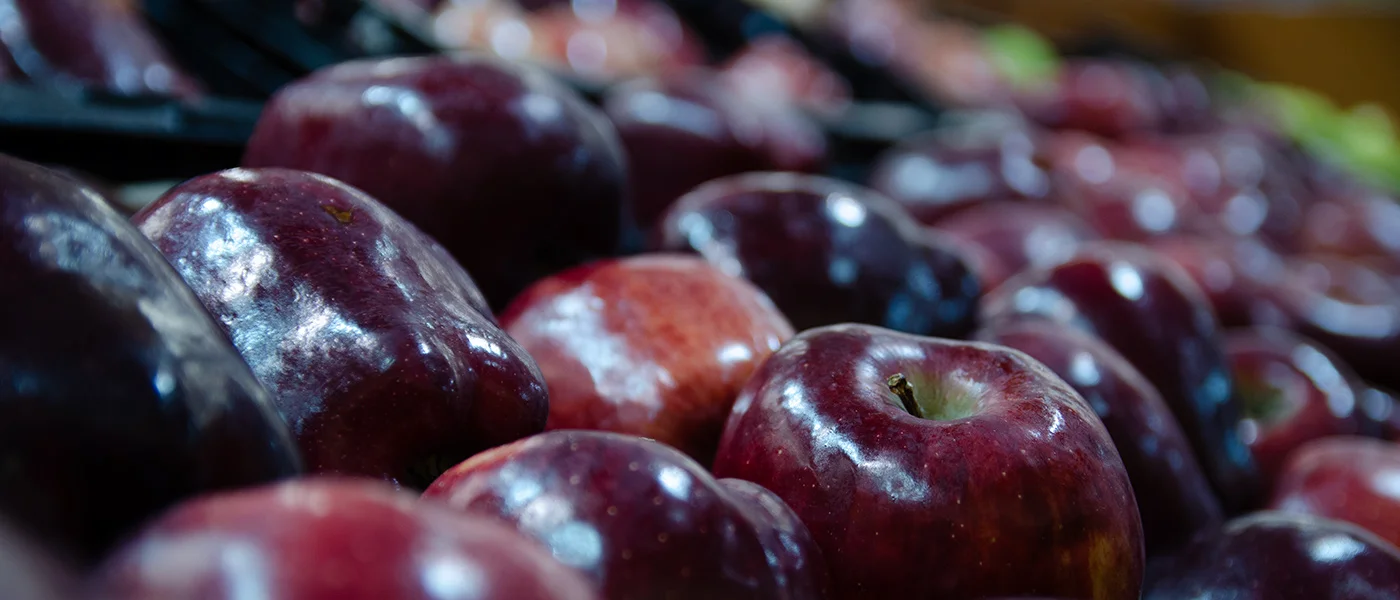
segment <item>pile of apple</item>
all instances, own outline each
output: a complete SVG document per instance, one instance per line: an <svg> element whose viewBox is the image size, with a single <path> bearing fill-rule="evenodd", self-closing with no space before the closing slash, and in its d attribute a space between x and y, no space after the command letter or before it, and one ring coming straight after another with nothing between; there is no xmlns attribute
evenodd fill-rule
<svg viewBox="0 0 1400 600"><path fill-rule="evenodd" d="M599 110L542 71L477 55L370 60L333 66L286 87L269 103L240 167L183 182L127 222L76 179L0 156L0 598L279 598L706 599L1057 598L1400 599L1400 412L1385 386L1400 386L1400 206L1368 187L1319 166L1260 127L1150 93L1149 81L1117 62L1070 64L1057 84L1017 100L1019 117L984 117L898 145L876 163L869 188L794 171L820 168L825 147L793 116L820 72L788 79L782 99L764 99L730 75L675 76L614 88Z"/></svg>

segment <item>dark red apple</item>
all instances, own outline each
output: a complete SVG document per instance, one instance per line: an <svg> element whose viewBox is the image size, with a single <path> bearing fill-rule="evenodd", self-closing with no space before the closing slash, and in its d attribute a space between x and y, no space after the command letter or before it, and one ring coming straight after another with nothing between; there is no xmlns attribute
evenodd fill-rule
<svg viewBox="0 0 1400 600"><path fill-rule="evenodd" d="M898 202L923 224L934 225L947 216L984 202L1022 198L1041 198L1049 192L1050 179L1043 167L1035 162L1037 148L1033 133L1023 125L1008 124L983 131L939 130L902 141L877 159L869 180L869 186Z"/></svg>
<svg viewBox="0 0 1400 600"><path fill-rule="evenodd" d="M1400 444L1358 437L1331 437L1300 446L1288 459L1273 490L1271 509L1294 513L1309 514L1350 522L1366 529L1393 544L1400 545Z"/></svg>
<svg viewBox="0 0 1400 600"><path fill-rule="evenodd" d="M1216 532L1201 536L1172 559L1152 565L1143 600L1179 600L1185 598L1215 598L1237 600L1361 600L1393 598L1400 587L1400 549L1354 525L1317 517L1264 511L1235 519Z"/></svg>
<svg viewBox="0 0 1400 600"><path fill-rule="evenodd" d="M65 566L7 523L0 523L0 596L9 600L69 600L76 597L76 578Z"/></svg>
<svg viewBox="0 0 1400 600"><path fill-rule="evenodd" d="M1243 413L1232 389L1231 377L1217 321L1203 294L1178 267L1132 244L1101 242L1084 245L1071 260L1048 270L1027 271L1009 280L984 300L983 319L989 323L1002 319L1048 319L1074 326L1099 336L1121 353L1159 390L1179 422L1228 512L1245 510L1255 505L1261 492L1258 469L1238 430Z"/></svg>
<svg viewBox="0 0 1400 600"><path fill-rule="evenodd" d="M0 515L63 558L82 563L95 560L147 518L190 495L272 481L298 473L301 465L288 431L271 406L269 396L178 274L153 246L96 192L68 176L0 155Z"/></svg>
<svg viewBox="0 0 1400 600"><path fill-rule="evenodd" d="M550 273L618 251L627 220L625 160L615 132L605 118L575 93L539 70L477 55L468 55L366 60L329 67L283 88L268 104L248 145L243 166L296 168L329 175L364 190L438 240L473 275L493 307L499 308L528 284Z"/></svg>
<svg viewBox="0 0 1400 600"><path fill-rule="evenodd" d="M793 106L822 115L837 116L850 105L852 93L850 84L833 70L808 52L804 46L786 35L770 34L752 40L728 59L721 68L721 75L727 87L751 102Z"/></svg>
<svg viewBox="0 0 1400 600"><path fill-rule="evenodd" d="M787 506L769 491L746 481L715 479L702 466L669 446L641 438L608 432L553 431L482 453L448 471L424 493L424 502L442 502L467 515L485 515L501 520L544 545L557 559L583 572L606 599L619 600L663 598L707 600L714 599L808 600L826 598L828 585L824 562L808 531Z"/></svg>
<svg viewBox="0 0 1400 600"><path fill-rule="evenodd" d="M1315 252L1340 254L1355 257L1379 257L1391 263L1400 262L1400 204L1396 198L1377 193L1368 193L1316 203L1308 211L1301 243L1304 249Z"/></svg>
<svg viewBox="0 0 1400 600"><path fill-rule="evenodd" d="M317 478L205 497L182 504L153 523L99 569L92 584L93 597L109 600L240 599L255 596L290 600L430 598L465 598L475 600L590 600L596 598L580 574L557 562L535 544L489 519L460 515L437 505L427 505L384 484L367 480Z"/></svg>
<svg viewBox="0 0 1400 600"><path fill-rule="evenodd" d="M1142 528L1128 475L1107 431L1088 403L1040 363L1019 352L994 345L915 336L864 325L837 325L802 332L768 360L749 382L730 416L713 470L717 476L750 480L775 492L805 522L825 554L838 598L916 598L978 599L991 595L1057 595L1098 600L1138 598L1143 566Z"/></svg>
<svg viewBox="0 0 1400 600"><path fill-rule="evenodd" d="M1329 436L1359 434L1362 426L1355 384L1359 383L1349 367L1324 347L1279 328L1251 328L1231 331L1226 335L1224 345L1244 417L1241 426L1241 436L1251 450L1264 478L1266 489L1270 489L1289 454L1308 441Z"/></svg>
<svg viewBox="0 0 1400 600"><path fill-rule="evenodd" d="M934 228L945 236L977 247L991 254L995 263L1008 276L1028 268L1039 269L1052 267L1070 258L1082 243L1099 239L1099 235L1073 213L1053 205L1018 202L990 202L969 208L939 220ZM992 290L1006 279L984 276L982 280L983 289Z"/></svg>
<svg viewBox="0 0 1400 600"><path fill-rule="evenodd" d="M1048 367L1085 398L1103 422L1121 456L1133 486L1142 521L1147 553L1152 557L1187 542L1198 531L1223 523L1223 511L1177 420L1156 389L1116 351L1097 338L1066 325L1049 321L1005 321L979 331L977 339L1020 350Z"/></svg>
<svg viewBox="0 0 1400 600"><path fill-rule="evenodd" d="M1119 137L1157 130L1161 123L1161 100L1154 95L1153 87L1139 65L1125 61L1098 59L1077 59L1066 62L1055 85L1045 90L1037 89L1017 100L1023 111L1043 125L1053 128L1081 130L1109 137Z"/></svg>
<svg viewBox="0 0 1400 600"><path fill-rule="evenodd" d="M506 331L538 362L550 392L548 429L588 429L612 431L649 437L671 445L706 463L712 459L726 417L740 389L760 363L793 335L793 328L763 293L744 280L727 275L699 258L680 255L647 255L584 265L536 283L519 296L501 316Z"/></svg>
<svg viewBox="0 0 1400 600"><path fill-rule="evenodd" d="M1285 262L1282 256L1259 240L1247 237L1208 237L1179 235L1152 239L1145 244L1160 256L1179 265L1207 296L1223 327L1240 327L1280 322L1281 316L1267 303L1269 289L1282 283L1285 272Z"/></svg>
<svg viewBox="0 0 1400 600"><path fill-rule="evenodd" d="M327 177L285 169L236 169L200 177L177 186L133 219L181 274L275 397L275 404L292 429L311 472L377 477L420 490L448 467L478 451L543 431L548 411L547 389L537 366L524 350L500 329L472 281L439 244L365 193Z"/></svg>
<svg viewBox="0 0 1400 600"><path fill-rule="evenodd" d="M133 2L121 0L7 0L3 35L0 40L21 70L34 80L49 82L75 81L124 95L164 95L191 96L198 92L198 84L184 73L160 46Z"/></svg>
<svg viewBox="0 0 1400 600"><path fill-rule="evenodd" d="M1268 294L1270 307L1277 312L1272 318L1331 349L1356 370L1365 380L1387 387L1400 386L1400 371L1394 369L1393 357L1400 355L1400 288L1384 273L1362 263L1336 255L1305 255L1289 259L1281 282L1271 288Z"/></svg>
<svg viewBox="0 0 1400 600"><path fill-rule="evenodd" d="M650 230L676 200L696 186L715 178L752 171L781 170L812 171L821 166L826 150L823 133L790 105L773 106L757 103L738 95L713 74L702 71L688 71L651 79L637 80L612 88L604 100L604 110L615 126L629 157L634 218L643 229Z"/></svg>
<svg viewBox="0 0 1400 600"><path fill-rule="evenodd" d="M729 274L747 278L768 294L798 329L848 322L873 324L913 333L958 337L971 332L980 285L959 255L918 226L900 206L876 192L823 177L778 173L745 174L710 182L691 192L673 206L664 220L660 248L696 252Z"/></svg>

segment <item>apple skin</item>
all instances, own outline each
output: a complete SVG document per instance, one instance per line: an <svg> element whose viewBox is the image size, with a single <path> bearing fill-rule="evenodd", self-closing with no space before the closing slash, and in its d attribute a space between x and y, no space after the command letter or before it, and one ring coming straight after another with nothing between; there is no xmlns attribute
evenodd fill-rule
<svg viewBox="0 0 1400 600"><path fill-rule="evenodd" d="M870 326L849 324L803 331L769 359L748 383L730 416L713 470L716 476L751 480L779 495L808 526L827 559L837 598L929 597L971 600L991 595L1036 594L1097 599L1137 599L1143 570L1142 526L1127 473L1107 431L1086 402L1044 366L1020 352L994 345L915 336ZM976 400L967 418L923 419L908 414L888 388L887 377L903 373L918 392L925 386L943 386L927 400L950 394Z"/></svg>
<svg viewBox="0 0 1400 600"><path fill-rule="evenodd" d="M1149 240L1146 244L1151 250L1181 267L1207 296L1222 326L1227 328L1286 323L1267 300L1270 288L1282 284L1286 270L1284 257L1256 238L1185 236L1168 236Z"/></svg>
<svg viewBox="0 0 1400 600"><path fill-rule="evenodd" d="M715 479L702 466L670 446L642 438L609 432L583 431L553 431L482 453L444 473L423 495L424 502L442 502L467 515L487 515L510 525L547 547L557 559L587 575L603 597L615 600L662 598L799 600L827 598L828 580L820 552L800 520L773 493L746 481Z"/></svg>
<svg viewBox="0 0 1400 600"><path fill-rule="evenodd" d="M1286 512L1313 515L1350 522L1362 527L1393 544L1400 545L1400 495L1393 484L1400 476L1400 444L1366 438L1341 436L1317 440L1300 447L1290 455L1274 488L1270 508Z"/></svg>
<svg viewBox="0 0 1400 600"><path fill-rule="evenodd" d="M1317 517L1276 512L1260 512L1234 519L1218 531L1202 535L1175 557L1152 565L1143 600L1178 600L1184 598L1228 598L1232 600L1359 600L1393 597L1400 584L1400 550L1371 533L1351 524Z"/></svg>
<svg viewBox="0 0 1400 600"><path fill-rule="evenodd" d="M207 491L253 485L297 474L301 465L289 433L270 403L269 396L187 286L156 249L97 193L67 176L10 157L0 156L0 383L0 514L65 560L80 564L94 560L141 522L185 497Z"/></svg>
<svg viewBox="0 0 1400 600"><path fill-rule="evenodd" d="M1154 97L1151 82L1138 64L1125 61L1086 58L1069 61L1064 65L1054 86L1046 90L1036 90L1022 95L1017 101L1023 112L1044 126L1056 129L1080 130L1112 138L1117 138L1158 130L1162 121L1160 98Z"/></svg>
<svg viewBox="0 0 1400 600"><path fill-rule="evenodd" d="M1124 356L1155 386L1174 413L1228 513L1247 510L1262 500L1258 467L1238 432L1242 411L1233 390L1218 324L1203 294L1178 267L1139 246L1119 242L1085 244L1069 261L1050 269L1022 272L989 295L983 305L983 319L987 324L1003 319L1047 319L1071 325L1100 337Z"/></svg>
<svg viewBox="0 0 1400 600"><path fill-rule="evenodd" d="M0 522L0 596L9 600L70 600L77 597L77 579L69 569L8 523Z"/></svg>
<svg viewBox="0 0 1400 600"><path fill-rule="evenodd" d="M471 279L435 241L364 193L325 176L285 169L235 169L193 179L178 186L137 214L133 221L179 271L274 396L276 407L291 427L311 472L378 477L421 490L446 468L476 452L542 431L549 411L546 385L534 361L498 327Z"/></svg>
<svg viewBox="0 0 1400 600"><path fill-rule="evenodd" d="M869 182L871 188L884 194L902 205L914 218L927 225L934 225L944 218L985 202L1044 197L1049 191L1049 175L1033 161L1037 147L1034 134L1022 124L997 125L993 131L977 131L975 127L922 134L901 142L876 159Z"/></svg>
<svg viewBox="0 0 1400 600"><path fill-rule="evenodd" d="M634 219L643 230L651 231L669 206L691 189L712 179L745 172L773 170L816 171L822 166L827 148L821 130L791 107L763 105L746 99L727 87L719 77L706 71L690 70L657 78L636 80L611 88L603 102L604 110L615 126L628 155Z"/></svg>
<svg viewBox="0 0 1400 600"><path fill-rule="evenodd" d="M683 255L646 255L587 264L535 283L518 297L502 315L501 322L510 336L538 362L550 392L548 429L594 429L639 435L667 443L706 463L712 460L726 418L738 392L756 368L794 333L791 325L764 294L748 282L725 274L698 257Z"/></svg>
<svg viewBox="0 0 1400 600"><path fill-rule="evenodd" d="M244 167L288 167L329 175L369 193L440 242L471 273L494 308L499 308L529 283L570 266L616 253L628 228L625 157L611 123L573 91L537 69L469 53L460 55L366 60L334 65L284 87L269 101L247 146Z"/></svg>
<svg viewBox="0 0 1400 600"><path fill-rule="evenodd" d="M1284 330L1275 328L1234 329L1225 335L1224 347L1244 414L1241 431L1263 475L1266 489L1270 489L1285 461L1296 448L1312 440L1331 436L1360 434L1363 425L1359 411L1356 376L1347 365L1324 347Z"/></svg>
<svg viewBox="0 0 1400 600"><path fill-rule="evenodd" d="M198 94L198 84L182 71L158 43L133 2L70 0L12 0L6 3L10 11L6 20L7 36L0 44L8 47L7 57L20 57L18 67L33 79L49 83L74 81L123 95L168 95L190 97Z"/></svg>
<svg viewBox="0 0 1400 600"><path fill-rule="evenodd" d="M753 173L715 180L692 191L671 207L664 221L659 244L663 250L697 253L729 274L749 279L767 294L798 330L845 322L873 324L917 334L963 337L973 330L979 282L966 263L952 248L920 228L898 204L872 191L822 177L783 173Z"/></svg>
<svg viewBox="0 0 1400 600"><path fill-rule="evenodd" d="M474 600L596 600L581 575L554 560L529 540L487 518L462 516L442 507L418 502L415 497L377 481L319 477L195 499L179 506L158 519L104 564L92 580L93 597L114 600L240 599L253 589L261 596L297 600L425 598L470 598Z"/></svg>
<svg viewBox="0 0 1400 600"><path fill-rule="evenodd" d="M975 339L1022 351L1056 373L1093 407L1115 443L1132 483L1142 521L1147 555L1154 556L1188 542L1196 532L1223 523L1224 512L1176 419L1158 392L1122 355L1097 338L1066 325L1049 321L1006 321L981 330Z"/></svg>
<svg viewBox="0 0 1400 600"><path fill-rule="evenodd" d="M1375 384L1392 388L1400 386L1400 373L1395 370L1392 358L1400 354L1400 288L1380 270L1344 256L1307 254L1293 257L1287 261L1282 281L1268 289L1267 300L1279 322L1330 349L1342 358L1364 379Z"/></svg>
<svg viewBox="0 0 1400 600"><path fill-rule="evenodd" d="M1363 423L1363 431L1366 435L1392 442L1400 442L1400 400L1389 390L1363 384L1358 393L1360 413Z"/></svg>
<svg viewBox="0 0 1400 600"><path fill-rule="evenodd" d="M1069 258L1084 243L1102 238L1073 213L1057 206L1019 202L988 202L959 212L938 221L934 228L949 238L979 247L992 255L997 265L1009 276L1028 268L1035 269L1052 267ZM1005 279L983 276L982 281L984 290L991 290L1003 283Z"/></svg>

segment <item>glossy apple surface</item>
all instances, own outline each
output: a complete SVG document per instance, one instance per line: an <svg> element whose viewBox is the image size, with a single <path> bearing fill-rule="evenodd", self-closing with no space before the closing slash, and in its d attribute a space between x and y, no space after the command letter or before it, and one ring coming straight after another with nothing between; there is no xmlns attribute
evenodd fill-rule
<svg viewBox="0 0 1400 600"><path fill-rule="evenodd" d="M775 170L813 171L821 166L826 150L823 132L789 105L763 104L736 94L723 80L711 73L691 70L650 79L638 80L611 88L603 103L605 112L612 121L627 152L635 221L645 230L650 230L662 217L669 206L691 189L709 180L745 172Z"/></svg>
<svg viewBox="0 0 1400 600"><path fill-rule="evenodd" d="M1179 265L1206 295L1223 327L1241 327L1283 322L1277 311L1271 308L1267 298L1270 289L1284 281L1285 259L1261 241L1251 238L1184 236L1158 237L1148 241L1147 246L1160 256Z"/></svg>
<svg viewBox="0 0 1400 600"><path fill-rule="evenodd" d="M553 431L482 453L448 471L424 493L424 502L441 502L468 515L486 515L507 523L547 547L556 558L586 574L602 595L613 600L662 598L691 599L734 598L802 600L827 597L827 576L821 555L805 527L782 501L765 489L748 482L713 478L702 466L669 446L637 437L607 432Z"/></svg>
<svg viewBox="0 0 1400 600"><path fill-rule="evenodd" d="M763 293L746 281L728 275L698 257L680 255L645 255L584 265L536 283L518 297L500 319L507 332L537 361L550 391L549 429L597 429L639 435L667 443L706 463L712 459L725 420L739 390L758 365L794 334L791 326Z"/></svg>
<svg viewBox="0 0 1400 600"><path fill-rule="evenodd" d="M161 47L132 2L120 1L51 0L9 0L5 23L6 34L0 44L8 47L8 53L31 79L48 83L75 81L124 95L167 95L188 96L197 93L198 85L184 73Z"/></svg>
<svg viewBox="0 0 1400 600"><path fill-rule="evenodd" d="M1256 503L1261 492L1257 466L1237 431L1243 414L1234 393L1218 324L1203 294L1178 267L1133 244L1101 242L1083 247L1071 260L1051 269L1024 272L993 292L983 304L983 319L989 323L1002 319L1047 319L1075 326L1100 337L1116 349L1156 387L1177 418L1227 511L1245 510Z"/></svg>
<svg viewBox="0 0 1400 600"><path fill-rule="evenodd" d="M1142 527L1127 473L1107 431L1088 403L1045 367L1021 353L999 346L916 336L863 325L835 325L802 332L765 363L746 386L729 419L713 470L717 476L752 480L779 495L808 526L827 559L838 598L938 597L975 599L993 595L1034 594L1100 599L1132 599L1138 596L1143 564Z"/></svg>
<svg viewBox="0 0 1400 600"><path fill-rule="evenodd" d="M1400 442L1400 402L1390 390L1364 385L1359 388L1358 396L1359 400L1358 404L1363 425L1363 432L1367 435L1393 442Z"/></svg>
<svg viewBox="0 0 1400 600"><path fill-rule="evenodd" d="M1400 446L1390 442L1358 437L1341 436L1318 440L1300 447L1289 457L1274 488L1270 505L1271 509L1294 513L1309 514L1350 522L1362 527L1393 544L1400 545L1400 490L1395 483L1400 480Z"/></svg>
<svg viewBox="0 0 1400 600"><path fill-rule="evenodd" d="M241 600L250 594L294 600L330 599L467 598L474 600L590 600L596 598L580 575L554 560L535 544L489 519L464 516L438 506L421 504L413 496L372 480L316 478L200 498L181 505L159 518L103 565L91 584L95 597L116 600L222 599Z"/></svg>
<svg viewBox="0 0 1400 600"><path fill-rule="evenodd" d="M767 293L798 330L844 322L873 324L913 333L954 337L965 336L974 327L975 303L980 293L977 279L960 256L925 232L895 203L873 191L821 177L781 173L745 174L710 182L694 190L674 205L665 217L660 245L663 249L695 252L729 274L747 278Z"/></svg>
<svg viewBox="0 0 1400 600"><path fill-rule="evenodd" d="M0 383L0 457L0 512L52 549L77 561L90 561L143 520L187 496L206 491L256 484L298 473L299 459L285 427L270 404L268 394L163 256L97 194L71 178L16 159L0 156Z"/></svg>
<svg viewBox="0 0 1400 600"><path fill-rule="evenodd" d="M1183 598L1229 598L1233 600L1356 600L1393 597L1400 586L1400 550L1369 532L1347 523L1310 516L1264 511L1235 519L1218 531L1199 538L1172 560L1153 565L1143 600L1177 600Z"/></svg>
<svg viewBox="0 0 1400 600"><path fill-rule="evenodd" d="M1336 255L1301 255L1288 260L1282 282L1270 288L1268 297L1283 322L1293 329L1333 350L1365 379L1379 385L1390 387L1400 386L1400 371L1394 370L1392 358L1400 352L1400 288L1381 271L1354 260Z"/></svg>
<svg viewBox="0 0 1400 600"><path fill-rule="evenodd" d="M1160 127L1162 107L1148 79L1137 64L1124 61L1097 59L1078 59L1067 62L1061 70L1055 85L1045 90L1038 90L1018 100L1022 110L1041 124L1050 128L1080 130L1109 137L1118 137L1152 131Z"/></svg>
<svg viewBox="0 0 1400 600"><path fill-rule="evenodd" d="M283 88L266 106L243 159L246 167L289 167L328 175L362 189L439 241L471 273L494 308L499 308L525 286L543 276L618 250L627 219L625 158L611 124L577 94L538 70L468 53L464 55L366 60L331 66Z"/></svg>
<svg viewBox="0 0 1400 600"><path fill-rule="evenodd" d="M1241 435L1253 454L1264 477L1266 489L1270 489L1285 461L1295 449L1309 441L1330 436L1359 434L1362 428L1356 377L1349 367L1324 347L1281 329L1269 328L1234 329L1226 335L1224 345L1244 416L1241 426Z"/></svg>
<svg viewBox="0 0 1400 600"><path fill-rule="evenodd" d="M1197 531L1220 524L1224 519L1222 509L1177 420L1157 390L1122 355L1094 336L1060 323L1028 320L1002 322L981 330L975 338L1019 350L1047 366L1084 398L1103 422L1121 456L1133 486L1142 521L1147 552L1150 557L1189 541Z"/></svg>
<svg viewBox="0 0 1400 600"><path fill-rule="evenodd" d="M962 130L940 131L914 137L898 144L879 157L873 167L868 185L904 206L909 213L924 224L933 225L943 218L984 202L1043 196L1048 193L1049 179L1043 168L1033 161L1036 148L1032 132L1011 123L991 131Z"/></svg>
<svg viewBox="0 0 1400 600"><path fill-rule="evenodd" d="M0 597L17 600L68 600L75 597L77 578L55 559L8 523L0 523Z"/></svg>
<svg viewBox="0 0 1400 600"><path fill-rule="evenodd" d="M368 195L328 177L285 169L236 169L199 177L177 186L132 219L179 271L274 396L276 407L293 430L310 472L380 477L421 490L446 468L475 452L542 431L548 412L547 390L535 362L498 327L471 279L436 242Z"/></svg>
<svg viewBox="0 0 1400 600"><path fill-rule="evenodd" d="M938 221L934 228L946 236L978 247L989 253L1007 276L1029 268L1040 269L1052 267L1070 258L1081 244L1100 239L1098 234L1074 214L1062 208L1050 205L1021 202L988 202L959 212ZM984 276L982 280L984 289L990 290L1000 285L1005 280Z"/></svg>

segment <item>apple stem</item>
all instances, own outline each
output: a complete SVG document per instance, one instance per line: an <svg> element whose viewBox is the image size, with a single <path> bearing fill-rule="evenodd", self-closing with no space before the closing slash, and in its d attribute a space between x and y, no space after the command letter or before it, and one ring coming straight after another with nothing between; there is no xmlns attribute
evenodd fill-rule
<svg viewBox="0 0 1400 600"><path fill-rule="evenodd" d="M897 373L887 378L886 383L888 387L900 401L905 411L914 416L920 418L926 418L922 410L916 401L914 391L912 385L902 373Z"/></svg>

